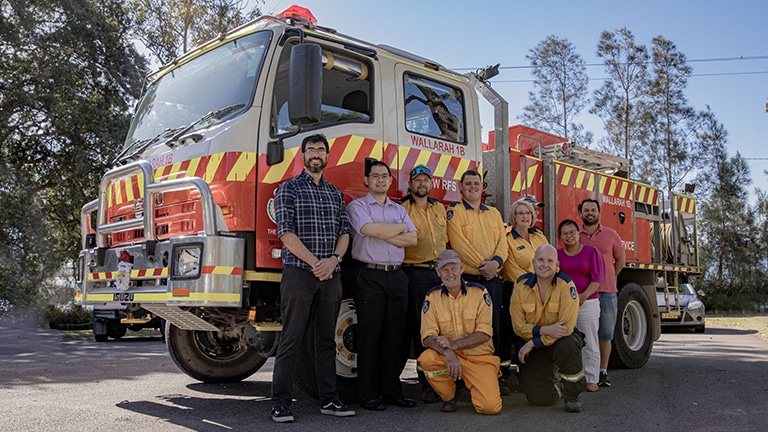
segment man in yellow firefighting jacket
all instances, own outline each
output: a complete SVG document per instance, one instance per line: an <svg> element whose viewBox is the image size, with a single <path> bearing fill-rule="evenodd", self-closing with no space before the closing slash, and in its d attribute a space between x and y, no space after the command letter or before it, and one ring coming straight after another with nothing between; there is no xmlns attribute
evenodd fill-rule
<svg viewBox="0 0 768 432"><path fill-rule="evenodd" d="M422 308L421 333L423 344L427 349L420 355L418 360L430 384L444 402L441 408L442 412L452 412L457 410L455 399L456 381L462 379L470 393L475 410L482 414L497 414L502 408L498 379L501 374L499 367L500 359L495 355L492 340L492 301L490 295L482 285L463 281L463 265L457 253L452 250L446 250L437 255L437 270L443 283L428 292Z"/></svg>
<svg viewBox="0 0 768 432"><path fill-rule="evenodd" d="M566 412L581 412L580 394L585 390L585 379L582 363L581 350L584 339L575 327L579 305L577 290L568 276L558 272L557 250L551 245L542 245L536 251L533 261L534 273L527 273L517 280L510 305L510 311L514 331L526 342L519 348L520 374L519 378L521 390L532 405L547 406L555 404L563 394ZM555 378L556 367L560 378Z"/></svg>

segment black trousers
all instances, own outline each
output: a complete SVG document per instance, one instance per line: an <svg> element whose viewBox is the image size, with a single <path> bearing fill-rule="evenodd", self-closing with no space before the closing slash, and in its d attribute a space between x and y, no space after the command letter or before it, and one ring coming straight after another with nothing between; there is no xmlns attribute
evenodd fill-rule
<svg viewBox="0 0 768 432"><path fill-rule="evenodd" d="M510 335L511 347L511 364L519 364L519 361L517 357L517 348L526 342L521 337L514 332L510 311L510 303L514 288L515 282L504 281L503 295L502 314L503 318L501 323L503 332Z"/></svg>
<svg viewBox="0 0 768 432"><path fill-rule="evenodd" d="M476 275L465 274L462 275L465 281L478 283L485 286L490 295L492 300L493 316L492 323L493 333L494 355L498 356L502 362L507 361L511 359L512 345L512 333L511 317L509 313L509 296L504 302L504 287L503 280L498 277L491 280L485 280L482 276Z"/></svg>
<svg viewBox="0 0 768 432"><path fill-rule="evenodd" d="M421 324L422 307L426 296L427 291L434 287L443 284L436 271L437 270L424 267L404 266L403 269L408 279L408 306L406 316L406 320L401 349L401 365L400 367L401 373L407 361L412 347L416 359L425 349L422 343L420 330ZM418 371L418 380L424 390L430 387L423 372Z"/></svg>
<svg viewBox="0 0 768 432"><path fill-rule="evenodd" d="M408 279L402 270L389 272L361 267L356 278L354 297L358 320L358 333L357 337L358 353L358 388L361 399L367 401L386 395L392 395L403 393L399 377L402 370L400 353L408 303L407 287Z"/></svg>
<svg viewBox="0 0 768 432"><path fill-rule="evenodd" d="M274 364L272 387L272 397L273 404L291 405L291 390L295 380L297 358L307 326L313 325L315 337L314 343L315 363L320 404L325 404L339 399L336 388L335 341L335 330L342 292L339 272L335 272L331 280L321 281L309 271L295 266L288 266L283 269L280 291L281 299L281 314L283 327Z"/></svg>
<svg viewBox="0 0 768 432"><path fill-rule="evenodd" d="M521 390L526 396L529 403L538 406L549 406L555 404L559 399L559 395L555 387L555 366L559 372L565 396L576 397L585 390L586 382L583 372L581 352L583 340L579 331L575 329L571 335L559 339L551 345L541 348L534 348L520 367L519 381ZM580 375L580 379L573 379Z"/></svg>

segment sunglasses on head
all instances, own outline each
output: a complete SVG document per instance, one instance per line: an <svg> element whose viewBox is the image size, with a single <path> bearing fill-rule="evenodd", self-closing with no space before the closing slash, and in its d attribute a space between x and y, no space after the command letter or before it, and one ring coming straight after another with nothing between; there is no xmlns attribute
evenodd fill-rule
<svg viewBox="0 0 768 432"><path fill-rule="evenodd" d="M416 176L420 174L425 174L431 177L431 172L427 167L423 166L417 166L411 170L410 176L412 177Z"/></svg>

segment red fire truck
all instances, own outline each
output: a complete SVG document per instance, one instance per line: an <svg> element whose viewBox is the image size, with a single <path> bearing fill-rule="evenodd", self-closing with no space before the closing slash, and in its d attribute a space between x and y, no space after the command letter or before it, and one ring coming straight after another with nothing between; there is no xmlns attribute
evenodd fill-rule
<svg viewBox="0 0 768 432"><path fill-rule="evenodd" d="M482 96L494 105L497 131L507 131L507 104L487 83L494 68L466 74L453 73L434 61L391 47L366 42L317 25L313 16L303 8L292 7L276 16L263 16L189 52L149 76L120 155L101 181L98 198L82 207L78 302L103 307L110 305L145 310L166 320L166 341L170 355L181 370L200 382L234 382L254 374L275 352L280 332L279 283L281 276L281 243L277 237L273 205L275 187L304 169L299 152L302 137L323 132L331 142L326 178L343 190L347 202L364 195L363 168L366 158L381 159L392 167L395 178L390 194L393 199L406 195L409 169L421 163L433 170L433 196L447 203L459 199L458 180L466 169L488 170L489 198L506 216L511 201L527 193L547 200L542 226L554 242L554 226L559 219L575 216L575 200L588 195L601 198L603 222L618 229L624 240L629 262L621 275L621 315L616 340L618 361L631 368L645 364L658 333L659 312L651 293L661 275L672 286L696 272L694 252L685 263L675 248L695 245L695 232L670 243L671 254L663 255L660 239L666 219L684 221L681 204L693 202L689 197L673 195L671 208L665 207L658 189L622 178L619 171L601 171L600 155L556 139L553 143L522 127L493 137L494 150L483 152L478 98ZM356 368L356 319L353 301L344 299L338 319L337 360L340 392L352 391ZM297 370L298 384L310 394L316 394L312 350L305 346ZM696 214L690 203L685 214ZM346 299L351 287L345 283Z"/></svg>

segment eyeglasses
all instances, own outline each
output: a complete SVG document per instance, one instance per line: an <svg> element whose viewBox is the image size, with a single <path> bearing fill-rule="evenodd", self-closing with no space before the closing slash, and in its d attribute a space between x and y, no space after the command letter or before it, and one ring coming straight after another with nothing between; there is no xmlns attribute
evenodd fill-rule
<svg viewBox="0 0 768 432"><path fill-rule="evenodd" d="M384 180L388 180L390 177L390 175L388 174L369 174L368 178L374 181Z"/></svg>
<svg viewBox="0 0 768 432"><path fill-rule="evenodd" d="M560 234L561 237L569 237L574 236L579 234L579 231L577 230L572 230L570 231L562 231Z"/></svg>
<svg viewBox="0 0 768 432"><path fill-rule="evenodd" d="M410 173L410 177L412 178L420 174L425 174L431 177L432 173L426 166L421 165L413 168Z"/></svg>
<svg viewBox="0 0 768 432"><path fill-rule="evenodd" d="M327 151L325 147L312 148L313 147L306 147L304 151L305 154L311 154L322 155L327 153Z"/></svg>
<svg viewBox="0 0 768 432"><path fill-rule="evenodd" d="M525 211L527 212L515 212L515 215L518 216L532 216L532 214L533 213Z"/></svg>

